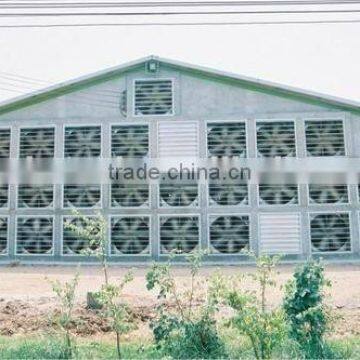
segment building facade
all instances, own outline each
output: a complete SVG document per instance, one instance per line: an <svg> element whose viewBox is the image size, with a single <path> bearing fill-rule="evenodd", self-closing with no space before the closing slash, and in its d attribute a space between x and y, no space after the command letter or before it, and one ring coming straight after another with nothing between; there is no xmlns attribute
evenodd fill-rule
<svg viewBox="0 0 360 360"><path fill-rule="evenodd" d="M331 159L340 164L345 158L360 157L360 105L354 103L283 86L155 57L150 57L65 83L4 103L0 107L0 158L5 159L133 158L144 159L180 158L189 159L211 159L220 166L228 159L283 158ZM257 253L281 253L289 260L301 260L312 255L347 261L360 259L360 212L359 187L355 184L258 184L207 182L164 183L62 184L2 184L0 190L0 261L45 262L92 261L81 254L88 244L65 228L64 221L82 224L71 212L75 207L88 216L94 216L99 209L108 220L109 259L114 262L141 262L162 259L174 248L189 252L197 248L208 249L208 261L229 263L247 260L242 250L248 248Z"/></svg>

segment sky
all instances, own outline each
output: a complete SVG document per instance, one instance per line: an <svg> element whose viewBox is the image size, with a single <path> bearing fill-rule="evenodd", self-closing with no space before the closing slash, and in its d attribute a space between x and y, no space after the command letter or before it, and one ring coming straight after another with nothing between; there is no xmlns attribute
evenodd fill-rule
<svg viewBox="0 0 360 360"><path fill-rule="evenodd" d="M44 85L74 78L152 54L173 59L293 86L360 102L360 23L348 24L274 25L183 27L118 27L96 28L52 28L40 29L36 28L8 29L0 28L0 100L4 100L21 94L15 91L29 91L36 85L25 82L13 82L3 76L7 73L42 80ZM15 90L11 92L3 89Z"/></svg>

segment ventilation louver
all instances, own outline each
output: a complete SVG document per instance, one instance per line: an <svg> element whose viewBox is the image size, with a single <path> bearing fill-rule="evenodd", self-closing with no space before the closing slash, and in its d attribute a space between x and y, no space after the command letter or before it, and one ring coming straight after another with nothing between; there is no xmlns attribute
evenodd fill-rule
<svg viewBox="0 0 360 360"><path fill-rule="evenodd" d="M111 207L135 207L148 206L149 194L149 184L111 184Z"/></svg>
<svg viewBox="0 0 360 360"><path fill-rule="evenodd" d="M344 135L343 128L343 122L340 120L334 120L330 121L305 121L306 140L306 144L307 154L310 156L341 156L345 155Z"/></svg>
<svg viewBox="0 0 360 360"><path fill-rule="evenodd" d="M0 208L7 208L9 204L8 200L9 192L9 186L7 185L0 185Z"/></svg>
<svg viewBox="0 0 360 360"><path fill-rule="evenodd" d="M198 190L198 184L170 184L160 183L160 194L161 206L180 207L193 206L197 206Z"/></svg>
<svg viewBox="0 0 360 360"><path fill-rule="evenodd" d="M248 205L248 184L209 184L210 205L232 206L239 205Z"/></svg>
<svg viewBox="0 0 360 360"><path fill-rule="evenodd" d="M341 204L348 203L348 189L346 185L320 185L311 184L309 187L309 196L311 204Z"/></svg>
<svg viewBox="0 0 360 360"><path fill-rule="evenodd" d="M11 135L10 129L0 129L0 158L9 158L10 156L10 133Z"/></svg>
<svg viewBox="0 0 360 360"><path fill-rule="evenodd" d="M246 128L244 122L240 122L238 123L216 123L208 124L207 133L207 144L209 156L215 156L219 157L226 156L233 156L246 157Z"/></svg>
<svg viewBox="0 0 360 360"><path fill-rule="evenodd" d="M101 153L101 126L82 126L78 127L65 127L65 142L64 151L65 157L99 157Z"/></svg>
<svg viewBox="0 0 360 360"><path fill-rule="evenodd" d="M17 220L17 254L26 255L24 254L38 255L51 254L53 247L53 219L48 217L19 217Z"/></svg>
<svg viewBox="0 0 360 360"><path fill-rule="evenodd" d="M210 227L210 243L213 251L220 253L232 254L241 252L241 251L249 248L250 229L249 228L249 217L244 215L238 216L222 216L212 219Z"/></svg>
<svg viewBox="0 0 360 360"><path fill-rule="evenodd" d="M89 250L95 251L98 247L96 242L90 243L88 238L84 238L80 237L65 225L67 223L71 224L72 226L76 226L76 228L80 229L86 226L84 219L75 217L68 217L64 218L63 229L63 254L68 255L83 255Z"/></svg>
<svg viewBox="0 0 360 360"><path fill-rule="evenodd" d="M150 237L149 221L149 217L113 217L111 220L111 254L115 255L124 254L128 255L139 254L149 254L149 235Z"/></svg>
<svg viewBox="0 0 360 360"><path fill-rule="evenodd" d="M54 128L25 128L20 130L20 158L32 157L35 158L50 158L54 157L55 141L55 132Z"/></svg>
<svg viewBox="0 0 360 360"><path fill-rule="evenodd" d="M256 126L257 132L257 150L259 156L268 157L292 157L296 156L295 131L294 122L278 121L280 122L257 122Z"/></svg>
<svg viewBox="0 0 360 360"><path fill-rule="evenodd" d="M171 217L165 217L161 218L160 239L161 245L161 249L162 253L168 253L175 250L181 253L188 253L194 250L198 246L199 242L199 221L198 217L182 216L177 217L173 216Z"/></svg>
<svg viewBox="0 0 360 360"><path fill-rule="evenodd" d="M113 157L144 157L148 154L149 148L148 129L148 125L131 125L127 126L112 126L112 130L111 151Z"/></svg>
<svg viewBox="0 0 360 360"><path fill-rule="evenodd" d="M32 186L24 185L18 185L18 208L44 208L53 206L53 186L51 185Z"/></svg>
<svg viewBox="0 0 360 360"><path fill-rule="evenodd" d="M101 190L99 185L64 185L63 194L63 203L64 207L86 208L99 207L101 206Z"/></svg>
<svg viewBox="0 0 360 360"><path fill-rule="evenodd" d="M269 185L259 184L259 203L262 205L281 205L298 204L298 190L297 185Z"/></svg>
<svg viewBox="0 0 360 360"><path fill-rule="evenodd" d="M312 248L314 252L334 252L351 251L351 244L349 215L342 213L332 213L330 214L313 214L311 217L311 238Z"/></svg>
<svg viewBox="0 0 360 360"><path fill-rule="evenodd" d="M8 236L8 219L6 218L0 218L0 255L6 254L7 252L7 246L8 240L7 242Z"/></svg>
<svg viewBox="0 0 360 360"><path fill-rule="evenodd" d="M135 80L135 91L134 111L135 115L139 116L148 115L173 115L173 88L171 80Z"/></svg>

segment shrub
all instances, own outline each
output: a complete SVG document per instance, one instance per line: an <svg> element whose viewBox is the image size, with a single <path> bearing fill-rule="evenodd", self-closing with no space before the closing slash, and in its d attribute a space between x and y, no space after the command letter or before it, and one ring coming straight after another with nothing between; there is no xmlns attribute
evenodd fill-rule
<svg viewBox="0 0 360 360"><path fill-rule="evenodd" d="M323 302L324 294L323 287L331 283L324 278L324 269L321 262L309 261L301 267L297 268L294 274L294 279L288 282L286 286L286 293L283 306L290 326L290 335L299 345L305 356L309 358L324 358L325 354L324 349L324 336L327 330L329 323L329 315Z"/></svg>

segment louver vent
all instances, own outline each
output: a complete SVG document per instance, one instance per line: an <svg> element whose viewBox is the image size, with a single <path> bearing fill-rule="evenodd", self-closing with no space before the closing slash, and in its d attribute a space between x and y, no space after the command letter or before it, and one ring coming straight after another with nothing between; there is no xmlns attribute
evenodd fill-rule
<svg viewBox="0 0 360 360"><path fill-rule="evenodd" d="M97 244L89 242L88 238L84 238L80 237L76 234L70 229L66 225L65 227L66 223L76 226L76 228L80 229L84 228L87 224L83 218L71 217L64 218L63 229L63 254L68 255L84 255L87 251L91 250L95 251L97 248Z"/></svg>
<svg viewBox="0 0 360 360"><path fill-rule="evenodd" d="M25 128L20 130L20 158L32 157L35 158L50 158L54 157L55 141L55 132L54 128Z"/></svg>
<svg viewBox="0 0 360 360"><path fill-rule="evenodd" d="M0 158L9 158L10 156L10 129L0 129Z"/></svg>
<svg viewBox="0 0 360 360"><path fill-rule="evenodd" d="M148 129L147 125L131 125L127 126L112 126L111 152L113 157L144 157L148 154L149 148Z"/></svg>
<svg viewBox="0 0 360 360"><path fill-rule="evenodd" d="M199 221L198 217L184 216L172 216L170 217L161 217L161 224L160 232L161 252L164 253L168 253L172 251L177 251L180 253L188 253L194 250L198 246L199 242Z"/></svg>
<svg viewBox="0 0 360 360"><path fill-rule="evenodd" d="M213 252L229 254L239 253L241 251L249 248L250 229L249 228L249 217L244 215L238 216L222 216L211 219L210 230L210 244Z"/></svg>
<svg viewBox="0 0 360 360"><path fill-rule="evenodd" d="M79 127L65 127L65 138L64 157L99 157L101 153L101 126L83 126Z"/></svg>
<svg viewBox="0 0 360 360"><path fill-rule="evenodd" d="M349 215L344 213L333 213L329 214L311 214L311 238L312 250L315 252L336 252L351 251L350 223L349 220Z"/></svg>
<svg viewBox="0 0 360 360"><path fill-rule="evenodd" d="M341 156L345 155L344 135L343 126L343 122L340 120L334 120L330 121L305 121L306 139L306 146L307 152L309 156Z"/></svg>
<svg viewBox="0 0 360 360"><path fill-rule="evenodd" d="M44 208L53 206L53 185L38 186L18 185L18 208Z"/></svg>
<svg viewBox="0 0 360 360"><path fill-rule="evenodd" d="M298 189L297 185L269 185L259 184L259 203L262 205L281 205L298 204Z"/></svg>
<svg viewBox="0 0 360 360"><path fill-rule="evenodd" d="M160 122L158 126L158 149L159 157L198 157L198 122L187 122L178 123L170 122Z"/></svg>
<svg viewBox="0 0 360 360"><path fill-rule="evenodd" d="M249 201L248 196L248 188L247 184L209 184L209 191L210 205L232 206L239 205L248 205Z"/></svg>
<svg viewBox="0 0 360 360"><path fill-rule="evenodd" d="M294 122L281 121L277 122L257 122L256 128L257 130L257 147L258 155L264 157L292 157L296 156L295 133L295 127Z"/></svg>
<svg viewBox="0 0 360 360"><path fill-rule="evenodd" d="M246 127L244 122L237 123L216 123L208 124L207 133L207 142L208 152L209 156L215 156L219 157L226 156L233 156L246 157Z"/></svg>
<svg viewBox="0 0 360 360"><path fill-rule="evenodd" d="M161 183L160 186L160 206L181 207L194 206L198 205L197 199L198 199L198 184L169 184Z"/></svg>
<svg viewBox="0 0 360 360"><path fill-rule="evenodd" d="M311 204L341 204L348 203L348 189L346 185L320 185L311 184L309 187L309 196Z"/></svg>
<svg viewBox="0 0 360 360"><path fill-rule="evenodd" d="M101 207L101 190L99 185L64 185L63 194L63 204L65 208L69 207L84 208Z"/></svg>
<svg viewBox="0 0 360 360"><path fill-rule="evenodd" d="M149 184L111 184L111 207L135 207L148 206L149 194Z"/></svg>
<svg viewBox="0 0 360 360"><path fill-rule="evenodd" d="M171 80L135 80L135 91L134 112L136 116L153 115L173 115L173 86Z"/></svg>
<svg viewBox="0 0 360 360"><path fill-rule="evenodd" d="M7 185L1 185L0 188L0 208L7 208L9 204L8 201L9 190L9 186Z"/></svg>
<svg viewBox="0 0 360 360"><path fill-rule="evenodd" d="M1 218L0 219L0 255L3 255L7 253L7 246L8 240L7 242L8 236L8 219L3 217Z"/></svg>
<svg viewBox="0 0 360 360"><path fill-rule="evenodd" d="M265 253L274 254L278 253L285 254L296 254L300 252L300 237L301 239L300 230L301 229L300 222L300 215L297 213L265 213L259 215L260 237L260 252Z"/></svg>
<svg viewBox="0 0 360 360"><path fill-rule="evenodd" d="M148 254L150 241L149 238L150 234L149 227L149 217L113 217L111 220L111 255L121 255Z"/></svg>
<svg viewBox="0 0 360 360"><path fill-rule="evenodd" d="M53 219L48 217L19 217L17 220L17 234L16 253L23 255L40 255L51 254L53 249Z"/></svg>

